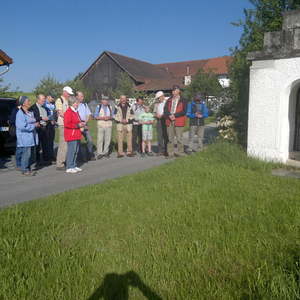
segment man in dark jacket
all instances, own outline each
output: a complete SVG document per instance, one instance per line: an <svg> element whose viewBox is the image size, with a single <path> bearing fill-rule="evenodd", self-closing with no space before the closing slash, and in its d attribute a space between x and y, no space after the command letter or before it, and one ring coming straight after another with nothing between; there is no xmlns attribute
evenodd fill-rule
<svg viewBox="0 0 300 300"><path fill-rule="evenodd" d="M38 135L39 139L39 143L36 148L36 157L37 165L50 165L52 157L51 156L52 150L51 152L47 127L50 121L49 116L49 112L47 108L45 107L45 103L46 99L44 95L40 94L37 97L36 103L35 104L31 106L29 110L33 112L36 121L40 123L40 127L37 130ZM40 156L40 150L42 150L42 153L43 163Z"/></svg>
<svg viewBox="0 0 300 300"><path fill-rule="evenodd" d="M166 120L167 129L168 135L168 143L167 147L169 158L174 157L174 151L175 137L176 137L178 153L177 152L176 156L183 156L184 154L183 134L186 118L186 102L181 95L180 87L176 85L173 86L172 95L167 101L164 107L164 116Z"/></svg>

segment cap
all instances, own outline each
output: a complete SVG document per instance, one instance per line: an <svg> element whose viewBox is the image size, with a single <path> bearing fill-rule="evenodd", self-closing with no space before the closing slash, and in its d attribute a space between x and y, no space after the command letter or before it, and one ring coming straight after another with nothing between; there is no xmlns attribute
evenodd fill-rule
<svg viewBox="0 0 300 300"><path fill-rule="evenodd" d="M28 98L27 96L20 96L19 99L18 103L19 101L19 105L21 105L21 107Z"/></svg>
<svg viewBox="0 0 300 300"><path fill-rule="evenodd" d="M69 95L74 95L72 88L68 86L65 86L63 89L63 91L67 92Z"/></svg>
<svg viewBox="0 0 300 300"><path fill-rule="evenodd" d="M204 95L201 93L199 93L195 95L194 100L203 100L204 99Z"/></svg>
<svg viewBox="0 0 300 300"><path fill-rule="evenodd" d="M175 91L173 90L179 89L180 91L180 89L179 85L173 85L173 86L172 90Z"/></svg>
<svg viewBox="0 0 300 300"><path fill-rule="evenodd" d="M158 91L155 95L155 97L156 99L162 97L160 96L164 96L164 93L162 91Z"/></svg>

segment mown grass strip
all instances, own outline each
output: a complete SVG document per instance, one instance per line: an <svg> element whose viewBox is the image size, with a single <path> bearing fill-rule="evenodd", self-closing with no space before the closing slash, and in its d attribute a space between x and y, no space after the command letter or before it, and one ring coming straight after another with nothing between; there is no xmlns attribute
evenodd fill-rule
<svg viewBox="0 0 300 300"><path fill-rule="evenodd" d="M75 190L39 200L26 203L0 211L1 228L0 235L0 299L87 299L93 295L93 300L102 295L105 299L112 299L115 292L118 300L126 299L128 293L130 299L297 299L299 295L299 258L300 182L295 179L272 177L270 173L274 165L247 158L244 152L236 146L225 144L210 145L206 151L142 173Z"/></svg>

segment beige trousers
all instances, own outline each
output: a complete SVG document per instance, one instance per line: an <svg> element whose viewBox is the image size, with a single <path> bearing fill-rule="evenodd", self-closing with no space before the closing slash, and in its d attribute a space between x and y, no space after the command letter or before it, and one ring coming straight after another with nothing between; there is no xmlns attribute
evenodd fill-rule
<svg viewBox="0 0 300 300"><path fill-rule="evenodd" d="M128 129L127 125L121 125L123 126L118 126L117 130L118 134L118 153L122 155L124 155L123 146L124 137L126 134L127 142L127 153L132 153L132 130L128 130ZM120 125L119 123L118 125Z"/></svg>
<svg viewBox="0 0 300 300"><path fill-rule="evenodd" d="M108 154L109 150L110 142L111 144L112 127L102 127L98 126L97 131L97 155L104 155Z"/></svg>
<svg viewBox="0 0 300 300"><path fill-rule="evenodd" d="M169 156L173 156L174 154L174 150L175 138L176 136L177 145L177 149L179 154L183 154L184 152L183 135L184 127L177 127L173 124L175 123L171 123L169 127L167 128L168 136L168 142L167 149Z"/></svg>
<svg viewBox="0 0 300 300"><path fill-rule="evenodd" d="M204 126L190 126L189 135L189 149L190 151L194 150L196 151L197 149L194 142L195 136L196 135L197 135L198 143L198 148L200 151L203 147L204 130Z"/></svg>
<svg viewBox="0 0 300 300"><path fill-rule="evenodd" d="M56 165L58 167L64 167L64 164L66 160L67 148L67 143L64 138L64 128L63 126L59 126L58 128L59 134L59 142L57 154Z"/></svg>

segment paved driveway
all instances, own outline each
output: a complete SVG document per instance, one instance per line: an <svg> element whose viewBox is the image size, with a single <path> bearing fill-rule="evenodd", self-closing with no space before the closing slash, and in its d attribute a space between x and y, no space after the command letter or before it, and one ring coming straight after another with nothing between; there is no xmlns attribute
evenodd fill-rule
<svg viewBox="0 0 300 300"><path fill-rule="evenodd" d="M83 172L75 174L67 174L62 171L56 171L55 166L46 167L38 171L38 175L33 177L27 177L23 176L18 172L14 170L12 161L2 161L2 167L0 170L0 207L3 207L63 192L72 189L92 184L100 183L106 180L123 176L141 171L167 163L170 161L162 157L152 157L140 158L140 157L117 159L114 153L110 159L103 159L87 163L82 166ZM213 135L215 135L215 125L212 124L205 127L205 138L207 144ZM187 142L187 133L185 133L185 142Z"/></svg>

